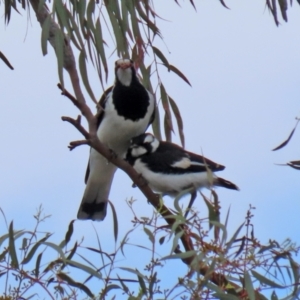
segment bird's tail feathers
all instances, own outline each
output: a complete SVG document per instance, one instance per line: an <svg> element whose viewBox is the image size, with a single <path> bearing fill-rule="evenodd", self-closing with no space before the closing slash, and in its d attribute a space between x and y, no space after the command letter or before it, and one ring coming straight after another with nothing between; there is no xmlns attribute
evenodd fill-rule
<svg viewBox="0 0 300 300"><path fill-rule="evenodd" d="M92 202L93 203L84 202L84 198L77 214L77 218L80 220L86 220L101 221L105 218L107 211L107 200L105 201L96 203L96 201Z"/></svg>
<svg viewBox="0 0 300 300"><path fill-rule="evenodd" d="M229 189L235 190L239 190L238 186L231 182L220 177L217 177L214 184L217 186L223 187Z"/></svg>
<svg viewBox="0 0 300 300"><path fill-rule="evenodd" d="M94 183L95 184L90 184L86 187L80 207L78 211L77 218L81 220L85 220L89 219L97 221L101 221L105 218L106 214L107 206L107 202L108 192L102 191L102 194L99 187L99 185Z"/></svg>

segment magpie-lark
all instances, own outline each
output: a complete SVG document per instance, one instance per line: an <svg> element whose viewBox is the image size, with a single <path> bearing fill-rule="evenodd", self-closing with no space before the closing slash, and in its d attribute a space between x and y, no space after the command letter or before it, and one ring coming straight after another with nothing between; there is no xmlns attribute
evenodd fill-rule
<svg viewBox="0 0 300 300"><path fill-rule="evenodd" d="M214 186L219 186L230 189L239 190L235 184L222 178L216 176L214 172L225 170L225 166L216 163L204 157L185 150L181 147L173 143L160 141L149 133L144 133L132 139L130 147L127 152L126 159L135 169L147 181L149 185L154 191L171 196L175 196L180 192L186 189L191 188L199 189L205 187L210 188Z"/></svg>
<svg viewBox="0 0 300 300"><path fill-rule="evenodd" d="M153 121L155 108L155 100L153 95L142 85L137 77L135 69L132 61L128 59L118 59L115 64L115 82L113 86L107 90L101 98L99 104L101 110L98 116L98 126L97 135L101 142L110 148L117 155L124 158L132 138L145 132L150 123ZM77 218L83 220L88 219L101 221L106 217L107 203L112 182L116 167L108 161L95 150L91 148L85 179L86 186L81 204L78 213Z"/></svg>

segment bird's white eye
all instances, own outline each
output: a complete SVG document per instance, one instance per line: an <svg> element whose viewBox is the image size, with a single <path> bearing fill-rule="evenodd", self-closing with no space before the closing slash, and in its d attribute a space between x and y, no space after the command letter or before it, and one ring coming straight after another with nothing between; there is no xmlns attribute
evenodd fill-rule
<svg viewBox="0 0 300 300"><path fill-rule="evenodd" d="M131 155L134 157L139 157L147 153L147 149L141 146L137 146L139 147L133 147L131 150Z"/></svg>

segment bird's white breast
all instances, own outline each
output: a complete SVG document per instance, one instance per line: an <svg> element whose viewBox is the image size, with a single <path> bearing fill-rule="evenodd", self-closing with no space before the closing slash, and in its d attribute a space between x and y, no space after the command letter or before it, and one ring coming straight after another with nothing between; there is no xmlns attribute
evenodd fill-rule
<svg viewBox="0 0 300 300"><path fill-rule="evenodd" d="M112 99L108 99L105 108L105 114L103 119L98 129L97 134L98 138L118 155L123 156L126 152L130 144L130 140L134 137L139 135L145 132L147 128L152 114L154 109L154 105L153 96L149 92L150 103L147 109L147 112L145 117L137 121L133 121L125 118L123 116L119 116L112 101Z"/></svg>

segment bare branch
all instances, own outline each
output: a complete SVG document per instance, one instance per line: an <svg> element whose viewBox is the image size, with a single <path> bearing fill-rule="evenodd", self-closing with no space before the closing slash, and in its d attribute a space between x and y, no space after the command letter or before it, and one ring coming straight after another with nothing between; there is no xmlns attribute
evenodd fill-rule
<svg viewBox="0 0 300 300"><path fill-rule="evenodd" d="M90 136L90 135L81 124L80 119L81 121L81 117L79 115L76 120L72 118L65 116L63 116L62 119L64 121L71 123L76 129L82 133L87 140L89 140Z"/></svg>
<svg viewBox="0 0 300 300"><path fill-rule="evenodd" d="M89 142L86 140L77 140L79 141L74 141L70 142L69 146L68 147L70 150L71 151L75 149L77 147L83 145L89 145Z"/></svg>
<svg viewBox="0 0 300 300"><path fill-rule="evenodd" d="M63 65L65 69L68 73L75 93L76 97L79 102L84 103L85 99L81 89L80 82L76 66L76 62L74 56L68 37L64 34L64 45L63 49L64 53L64 58ZM42 27L45 21L50 14L48 9L46 5L41 6L39 0L30 0L31 5L36 14L37 19ZM51 16L50 22L49 35L48 40L52 47L56 50L55 38L56 34L61 30L58 24L54 21Z"/></svg>

